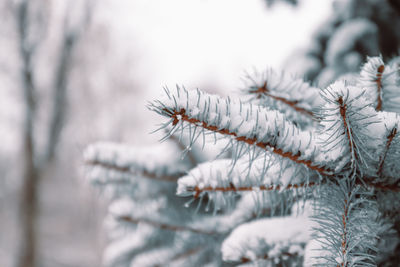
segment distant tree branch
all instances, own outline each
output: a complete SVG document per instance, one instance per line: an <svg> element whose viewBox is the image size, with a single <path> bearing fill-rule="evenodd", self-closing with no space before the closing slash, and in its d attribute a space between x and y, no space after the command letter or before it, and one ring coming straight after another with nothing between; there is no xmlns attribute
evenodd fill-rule
<svg viewBox="0 0 400 267"><path fill-rule="evenodd" d="M200 229L193 228L189 226L185 226L169 224L151 220L150 219L140 218L134 218L130 216L118 216L117 220L135 224L143 223L163 230L167 230L175 232L190 232L198 234L211 235L216 235L219 233L217 232L211 231L207 231Z"/></svg>
<svg viewBox="0 0 400 267"><path fill-rule="evenodd" d="M143 170L139 171L134 169L129 166L116 166L118 165L93 160L95 161L88 161L84 164L86 164L89 166L100 166L106 169L120 172L129 174L135 176L139 175L140 176L149 179L162 181L169 182L175 182L185 173L179 173L175 175L159 175L155 173L151 172L147 170Z"/></svg>

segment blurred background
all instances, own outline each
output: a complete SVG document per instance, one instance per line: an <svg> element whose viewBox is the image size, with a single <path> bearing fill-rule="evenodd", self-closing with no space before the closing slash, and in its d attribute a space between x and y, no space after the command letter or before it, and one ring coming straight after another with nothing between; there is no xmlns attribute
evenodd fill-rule
<svg viewBox="0 0 400 267"><path fill-rule="evenodd" d="M0 208L0 266L32 266L34 259L38 266L101 266L101 254L106 241L101 228L106 206L100 194L83 177L82 151L91 142L104 140L143 145L157 142L157 136L148 133L156 128L158 117L146 109L146 101L155 99L165 85L173 88L177 84L225 95L237 93L242 86L244 74L256 70L262 71L269 67L279 70L286 70L324 85L343 72L356 71L366 55L382 54L389 56L398 52L398 43L382 52L380 29L379 18L372 3L369 8L357 9L360 1L307 0L295 1L235 0L26 0L1 0L0 5ZM393 40L399 40L395 22L389 16L398 16L399 5L394 4L394 11L382 8L392 25L384 34L395 32ZM355 17L359 20L353 28L341 30L341 37L331 40L344 24ZM379 1L368 0L377 6ZM363 38L369 44L360 43Z"/></svg>

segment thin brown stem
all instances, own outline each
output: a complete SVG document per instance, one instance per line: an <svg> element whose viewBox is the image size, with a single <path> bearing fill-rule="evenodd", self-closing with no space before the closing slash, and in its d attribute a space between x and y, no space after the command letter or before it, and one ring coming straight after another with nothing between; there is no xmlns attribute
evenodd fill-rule
<svg viewBox="0 0 400 267"><path fill-rule="evenodd" d="M295 100L289 100L283 97L277 96L271 94L267 86L267 82L265 81L263 85L259 87L258 86L256 90L250 90L249 93L253 93L257 95L257 99L259 99L264 95L271 98L275 100L283 103L300 113L304 114L310 117L314 118L314 113L306 109L299 106L298 105L299 101Z"/></svg>
<svg viewBox="0 0 400 267"><path fill-rule="evenodd" d="M202 187L196 186L187 188L187 192L195 192L194 197L198 198L202 192L240 192L263 191L274 191L289 190L301 188L316 187L326 184L327 180L316 183L316 182L301 183L295 184L290 184L286 186L278 185L269 185L249 186L235 187L232 183L227 187L214 187L210 186ZM400 186L397 184L387 184L374 182L366 180L365 181L357 180L355 184L362 186L367 186L367 188L385 191L400 192Z"/></svg>
<svg viewBox="0 0 400 267"><path fill-rule="evenodd" d="M340 105L339 109L341 117L342 117L344 129L345 129L345 133L347 137L349 145L349 149L350 153L352 156L352 161L357 158L357 157L355 153L355 145L352 140L352 132L348 124L347 117L346 112L347 114L347 104L345 104L342 96L338 96L340 97L337 100L338 104Z"/></svg>
<svg viewBox="0 0 400 267"><path fill-rule="evenodd" d="M308 183L290 184L286 186L278 185L269 185L251 186L235 187L231 182L229 187L214 187L210 186L199 188L201 187L196 186L192 188L188 188L187 191L191 192L195 192L195 193L194 197L197 198L203 192L235 192L258 191L274 191L289 190L294 189L312 187L321 185L319 184L321 183L310 182Z"/></svg>
<svg viewBox="0 0 400 267"><path fill-rule="evenodd" d="M186 114L186 110L183 108L178 111L174 110L171 111L166 109L163 110L173 119L172 125L176 125L180 121L184 121L197 126L203 127L204 129L224 135L233 136L237 141L245 143L249 145L254 145L264 150L269 151L299 164L302 164L306 166L310 169L318 172L322 175L330 176L332 171L324 167L319 166L310 160L301 159L301 153L299 150L296 155L289 151L284 151L280 148L273 144L268 142L259 142L255 137L251 138L244 136L238 136L237 133L229 131L229 129L221 128L215 125L210 125L203 121L201 121L195 118L191 118Z"/></svg>
<svg viewBox="0 0 400 267"><path fill-rule="evenodd" d="M349 204L347 198L346 200L345 198L343 207L344 209L342 216L342 224L343 228L342 235L341 250L343 257L343 259L345 259L347 255L348 240L347 232L349 231L347 230L348 216ZM347 261L346 264L342 261L338 266L342 267L347 266Z"/></svg>
<svg viewBox="0 0 400 267"><path fill-rule="evenodd" d="M376 79L375 81L377 85L377 103L376 110L379 111L382 109L382 75L385 68L384 65L380 65L377 70Z"/></svg>
<svg viewBox="0 0 400 267"><path fill-rule="evenodd" d="M385 161L388 151L393 140L397 133L397 129L395 126L391 131L387 138L385 149L382 156L381 157L380 162L377 173L380 177L382 174Z"/></svg>

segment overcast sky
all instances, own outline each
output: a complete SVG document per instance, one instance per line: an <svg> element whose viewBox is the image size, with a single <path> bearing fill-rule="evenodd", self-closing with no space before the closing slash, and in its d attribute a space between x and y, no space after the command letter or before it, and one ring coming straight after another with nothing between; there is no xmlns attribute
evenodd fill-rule
<svg viewBox="0 0 400 267"><path fill-rule="evenodd" d="M147 80L143 89L158 88L163 85L185 84L189 87L199 87L211 84L218 87L237 89L240 84L240 78L244 70L248 70L254 67L261 70L267 67L281 68L281 63L293 49L306 45L312 32L322 19L329 15L332 0L302 0L299 8L293 8L285 4L280 4L271 9L267 9L263 0L124 0L107 0L101 7L101 16L110 21L110 29L115 39L121 41L115 51L122 53L135 53L140 54L139 62L140 74Z"/></svg>

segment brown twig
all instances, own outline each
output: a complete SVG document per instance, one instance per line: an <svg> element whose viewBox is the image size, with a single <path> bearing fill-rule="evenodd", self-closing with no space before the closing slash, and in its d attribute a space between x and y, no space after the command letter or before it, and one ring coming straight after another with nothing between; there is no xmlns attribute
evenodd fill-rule
<svg viewBox="0 0 400 267"><path fill-rule="evenodd" d="M388 151L393 140L397 133L397 129L395 126L391 131L387 138L385 149L383 154L381 157L380 162L377 173L379 177L380 175L381 177L383 170L384 164Z"/></svg>
<svg viewBox="0 0 400 267"><path fill-rule="evenodd" d="M223 135L229 135L234 137L237 141L246 143L249 145L254 145L267 151L271 151L269 148L271 148L272 152L282 157L287 158L296 163L305 165L310 169L318 172L322 175L330 176L332 171L324 167L319 166L315 164L310 160L300 159L301 155L302 156L299 150L296 155L289 151L284 151L273 144L268 142L259 142L255 137L251 138L244 136L238 136L237 133L229 131L229 129L222 128L222 129L214 125L210 125L203 121L194 118L190 118L186 113L186 110L183 108L178 111L165 109L164 110L173 120L172 124L175 125L180 121L184 121L204 128L213 132L219 133Z"/></svg>
<svg viewBox="0 0 400 267"><path fill-rule="evenodd" d="M377 70L376 79L375 81L377 85L377 103L376 110L379 111L382 109L382 95L381 97L382 91L382 75L385 68L384 65L380 65Z"/></svg>
<svg viewBox="0 0 400 267"><path fill-rule="evenodd" d="M251 186L235 187L231 182L229 187L214 187L210 186L199 188L201 187L196 186L192 188L188 188L187 191L190 192L195 192L194 198L198 198L201 193L204 192L238 192L253 191L257 190L262 191L273 191L288 190L293 189L304 188L318 186L320 185L320 183L310 182L308 183L290 184L286 186L278 185L269 185Z"/></svg>
<svg viewBox="0 0 400 267"><path fill-rule="evenodd" d="M342 234L341 251L343 255L343 258L345 258L347 254L348 241L347 240L347 228L348 216L349 204L347 199L345 199L344 202L344 207L343 205L344 210L342 216L342 220L343 230ZM346 261L346 266L344 262L341 262L341 263L336 266L339 267L343 267L347 266L347 262Z"/></svg>
<svg viewBox="0 0 400 267"><path fill-rule="evenodd" d="M314 113L308 110L297 105L300 102L296 100L289 100L283 97L277 96L271 94L267 86L267 82L265 81L263 85L259 87L258 86L256 90L249 90L249 93L253 93L257 95L257 99L259 99L264 95L269 97L277 101L279 101L287 105L292 108L298 112L314 118Z"/></svg>
<svg viewBox="0 0 400 267"><path fill-rule="evenodd" d="M349 149L352 156L352 161L357 158L356 154L355 153L355 145L352 141L352 132L348 124L346 115L347 111L347 104L344 103L343 98L344 97L340 96L339 97L337 100L340 106L339 108L340 114L342 118L345 131L349 144Z"/></svg>
<svg viewBox="0 0 400 267"><path fill-rule="evenodd" d="M239 192L262 191L274 191L289 190L301 188L315 187L320 186L326 184L327 180L318 183L314 182L293 184L290 184L286 186L279 185L269 185L249 186L235 187L231 182L229 187L216 187L208 186L200 188L199 186L189 187L187 189L188 192L195 192L194 197L198 198L202 192ZM385 191L400 192L400 188L398 184L389 184L373 182L370 180L360 181L362 180L357 180L356 184L362 186L366 186L378 190Z"/></svg>

